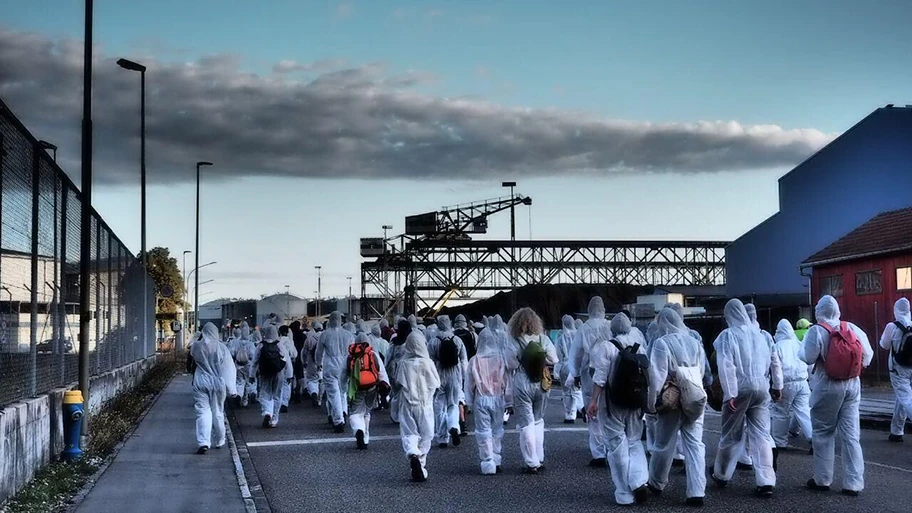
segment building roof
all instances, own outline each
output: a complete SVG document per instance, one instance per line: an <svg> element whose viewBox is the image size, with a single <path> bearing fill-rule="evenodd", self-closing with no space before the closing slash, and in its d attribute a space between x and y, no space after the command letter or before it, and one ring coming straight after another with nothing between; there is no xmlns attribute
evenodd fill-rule
<svg viewBox="0 0 912 513"><path fill-rule="evenodd" d="M806 267L841 262L902 251L912 250L912 207L881 213L823 249L811 256L801 264Z"/></svg>

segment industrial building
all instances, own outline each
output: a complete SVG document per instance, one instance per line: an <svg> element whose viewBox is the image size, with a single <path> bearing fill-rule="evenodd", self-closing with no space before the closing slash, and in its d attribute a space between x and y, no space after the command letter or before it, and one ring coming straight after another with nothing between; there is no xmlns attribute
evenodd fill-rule
<svg viewBox="0 0 912 513"><path fill-rule="evenodd" d="M779 180L779 211L728 246L725 252L727 295L734 297L778 296L776 303L810 304L809 277L799 273L799 267L804 260L881 212L912 206L912 106L900 107L889 105L876 110Z"/></svg>
<svg viewBox="0 0 912 513"><path fill-rule="evenodd" d="M815 302L823 295L833 295L839 303L843 319L853 322L867 333L875 350L876 360L868 369L868 373L876 373L881 380L887 377L887 352L879 348L877 342L885 325L894 320L893 305L899 298L912 296L912 207L883 213L876 216L805 260L801 266L812 270L812 297Z"/></svg>
<svg viewBox="0 0 912 513"><path fill-rule="evenodd" d="M257 302L256 309L256 323L261 326L271 314L275 314L287 324L306 316L307 314L307 300L287 292L264 297Z"/></svg>

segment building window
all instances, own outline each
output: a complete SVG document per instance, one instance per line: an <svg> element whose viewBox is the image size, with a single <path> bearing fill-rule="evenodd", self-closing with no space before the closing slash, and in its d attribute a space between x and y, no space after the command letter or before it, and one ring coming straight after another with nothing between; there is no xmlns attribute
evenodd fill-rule
<svg viewBox="0 0 912 513"><path fill-rule="evenodd" d="M856 282L856 296L882 293L882 271L878 269L867 271L859 272L855 274Z"/></svg>
<svg viewBox="0 0 912 513"><path fill-rule="evenodd" d="M820 278L819 283L821 296L828 295L835 297L841 297L843 294L843 284L842 275L834 275L832 276L824 276Z"/></svg>
<svg viewBox="0 0 912 513"><path fill-rule="evenodd" d="M896 272L897 290L908 290L912 289L912 267L904 267L902 268L897 268Z"/></svg>

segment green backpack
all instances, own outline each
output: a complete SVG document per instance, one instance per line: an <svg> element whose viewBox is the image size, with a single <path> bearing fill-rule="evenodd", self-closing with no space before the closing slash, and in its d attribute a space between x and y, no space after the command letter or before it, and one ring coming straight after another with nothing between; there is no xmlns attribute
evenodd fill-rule
<svg viewBox="0 0 912 513"><path fill-rule="evenodd" d="M547 354L540 340L530 342L524 347L520 359L520 363L531 384L541 382L545 374L545 370Z"/></svg>

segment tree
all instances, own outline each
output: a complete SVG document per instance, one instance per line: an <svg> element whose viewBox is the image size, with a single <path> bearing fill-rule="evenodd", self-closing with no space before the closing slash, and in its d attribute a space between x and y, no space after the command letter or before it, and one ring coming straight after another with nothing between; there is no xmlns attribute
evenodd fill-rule
<svg viewBox="0 0 912 513"><path fill-rule="evenodd" d="M172 257L168 248L156 247L148 251L148 272L154 283L156 296L158 301L157 311L163 313L177 313L183 304L184 284L176 258ZM158 295L165 286L169 286L173 292L171 298L163 298ZM137 257L141 259L141 254Z"/></svg>

